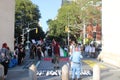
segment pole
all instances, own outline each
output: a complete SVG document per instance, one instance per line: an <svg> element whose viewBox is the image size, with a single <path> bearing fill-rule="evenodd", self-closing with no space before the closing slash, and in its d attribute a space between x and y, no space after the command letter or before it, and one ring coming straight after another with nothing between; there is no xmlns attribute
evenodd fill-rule
<svg viewBox="0 0 120 80"><path fill-rule="evenodd" d="M85 22L84 20L83 27L83 44L85 44L86 32Z"/></svg>
<svg viewBox="0 0 120 80"><path fill-rule="evenodd" d="M27 40L29 44L29 33L30 29L29 28L29 22L28 25L28 31Z"/></svg>
<svg viewBox="0 0 120 80"><path fill-rule="evenodd" d="M26 49L30 50L29 49L29 42L30 44L29 37L29 31L30 31L29 27L29 23L28 22L27 34L27 45Z"/></svg>
<svg viewBox="0 0 120 80"><path fill-rule="evenodd" d="M24 44L24 29L22 29L22 44Z"/></svg>
<svg viewBox="0 0 120 80"><path fill-rule="evenodd" d="M69 46L69 30L68 32L68 48Z"/></svg>
<svg viewBox="0 0 120 80"><path fill-rule="evenodd" d="M29 33L32 30L36 29L36 28L30 29L29 26L34 23L28 23L28 27L27 27L27 47L26 48L28 51L30 47L30 41L29 41ZM35 23L35 22L34 22ZM25 33L24 34L25 34Z"/></svg>
<svg viewBox="0 0 120 80"><path fill-rule="evenodd" d="M68 15L68 48L69 46L69 35L70 37L69 32L70 34L69 25L69 12Z"/></svg>

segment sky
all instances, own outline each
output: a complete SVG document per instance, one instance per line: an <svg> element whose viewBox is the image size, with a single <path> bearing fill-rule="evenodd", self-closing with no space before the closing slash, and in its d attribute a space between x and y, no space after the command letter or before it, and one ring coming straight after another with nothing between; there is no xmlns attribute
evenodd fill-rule
<svg viewBox="0 0 120 80"><path fill-rule="evenodd" d="M44 32L46 32L48 30L48 26L46 21L49 19L54 19L57 15L59 8L60 10L62 0L31 0L34 4L38 5L41 15L40 23L42 27Z"/></svg>

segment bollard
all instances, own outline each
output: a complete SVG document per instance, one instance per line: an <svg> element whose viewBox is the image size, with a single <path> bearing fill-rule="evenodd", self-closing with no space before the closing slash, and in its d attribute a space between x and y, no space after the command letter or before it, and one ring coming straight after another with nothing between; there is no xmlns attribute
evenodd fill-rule
<svg viewBox="0 0 120 80"><path fill-rule="evenodd" d="M100 69L99 65L95 64L97 65L94 65L93 70L93 80L100 80L100 76L101 78L100 73Z"/></svg>
<svg viewBox="0 0 120 80"><path fill-rule="evenodd" d="M29 80L37 80L37 74L36 76L37 71L36 67L33 63L29 68Z"/></svg>
<svg viewBox="0 0 120 80"><path fill-rule="evenodd" d="M69 69L67 65L65 65L67 64L63 65L62 70L62 80L69 80Z"/></svg>
<svg viewBox="0 0 120 80"><path fill-rule="evenodd" d="M0 63L0 80L4 80L4 68Z"/></svg>

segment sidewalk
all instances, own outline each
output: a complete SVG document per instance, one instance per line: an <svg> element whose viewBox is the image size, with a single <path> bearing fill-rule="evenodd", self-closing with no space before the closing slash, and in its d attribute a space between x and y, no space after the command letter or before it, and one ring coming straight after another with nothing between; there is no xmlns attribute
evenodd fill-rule
<svg viewBox="0 0 120 80"><path fill-rule="evenodd" d="M28 79L29 75L29 67L33 64L35 64L36 66L37 60L34 60L30 59L25 61L24 62L22 65L16 65L15 67L11 68L9 68L8 73L7 79L5 80L30 80Z"/></svg>
<svg viewBox="0 0 120 80"><path fill-rule="evenodd" d="M28 70L29 71L28 67L29 69L30 64L32 64L32 62L39 67L37 67L37 71L44 70L54 70L53 65L50 60L46 61L47 60L41 60L39 64L38 64L37 60L33 60L29 59L30 60L26 60L26 62L21 66L17 66L9 69L7 79L5 80L29 80L28 78L29 74ZM113 78L116 80L120 80L120 74L119 76L120 72L120 68L118 68L112 65L110 65L106 63L97 61L96 59L90 58L84 58L82 62L83 64L82 63L83 70L89 70L93 71L93 68L94 64L97 64L95 63L99 64L101 71L101 80L113 80ZM59 76L37 76L38 79L36 80L61 80L61 75ZM92 76L94 75L87 76L89 75L81 75L82 80L92 80ZM63 65L67 63L67 61L60 61L59 66L60 66L59 70L61 70Z"/></svg>
<svg viewBox="0 0 120 80"><path fill-rule="evenodd" d="M17 65L14 67L8 69L8 72L6 80L29 80L29 67L33 64L37 65L35 64L37 63L37 59L31 59L29 58L29 54L30 53L26 52L26 56L24 61L23 64L19 65Z"/></svg>

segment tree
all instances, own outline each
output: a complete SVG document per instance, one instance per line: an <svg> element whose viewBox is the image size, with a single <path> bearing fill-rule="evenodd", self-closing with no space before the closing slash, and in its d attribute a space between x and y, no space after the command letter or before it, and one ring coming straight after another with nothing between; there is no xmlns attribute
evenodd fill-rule
<svg viewBox="0 0 120 80"><path fill-rule="evenodd" d="M63 35L65 35L63 38L65 38L65 36L67 37L67 32L65 32L65 27L68 26L69 26L70 32L71 37L77 38L76 39L80 37L81 34L80 33L81 30L83 30L83 24L93 24L91 25L96 24L98 24L98 21L100 25L102 23L100 22L101 16L101 11L97 9L99 8L97 7L101 7L101 3L99 2L102 0L78 0L76 4L76 2L67 3L62 6L58 11L58 14L56 19L54 20L50 20L48 24L49 26L51 36L52 35L58 36Z"/></svg>
<svg viewBox="0 0 120 80"><path fill-rule="evenodd" d="M86 22L88 24L89 23L93 25L94 23L94 25L99 24L101 24L101 9L100 11L101 5L101 0L84 0L86 1L82 0L78 0L78 4L80 7L80 11L79 20L81 17L82 22Z"/></svg>
<svg viewBox="0 0 120 80"><path fill-rule="evenodd" d="M77 3L71 3L69 4L65 4L58 10L58 14L56 19L54 20L48 20L49 29L50 29L49 33L54 36L58 36L58 37L67 39L67 34L69 33L65 31L66 27L70 26L69 27L70 29L71 38L75 38L77 36L73 35L76 34L76 33L79 29L78 30L79 26L77 26L77 22L79 22L79 24L82 22L78 21L77 17L75 16L79 14L79 6L75 4Z"/></svg>
<svg viewBox="0 0 120 80"><path fill-rule="evenodd" d="M22 30L28 27L29 25L29 28L39 28L38 32L39 30L38 34L37 33L36 38L37 36L38 35L41 36L40 32L42 32L43 35L44 33L41 27L41 26L38 25L39 19L40 17L41 19L41 15L37 5L33 4L30 0L16 0L15 13L15 38L17 38L21 36L22 32ZM32 36L31 33L30 36ZM35 31L34 32L35 34Z"/></svg>

